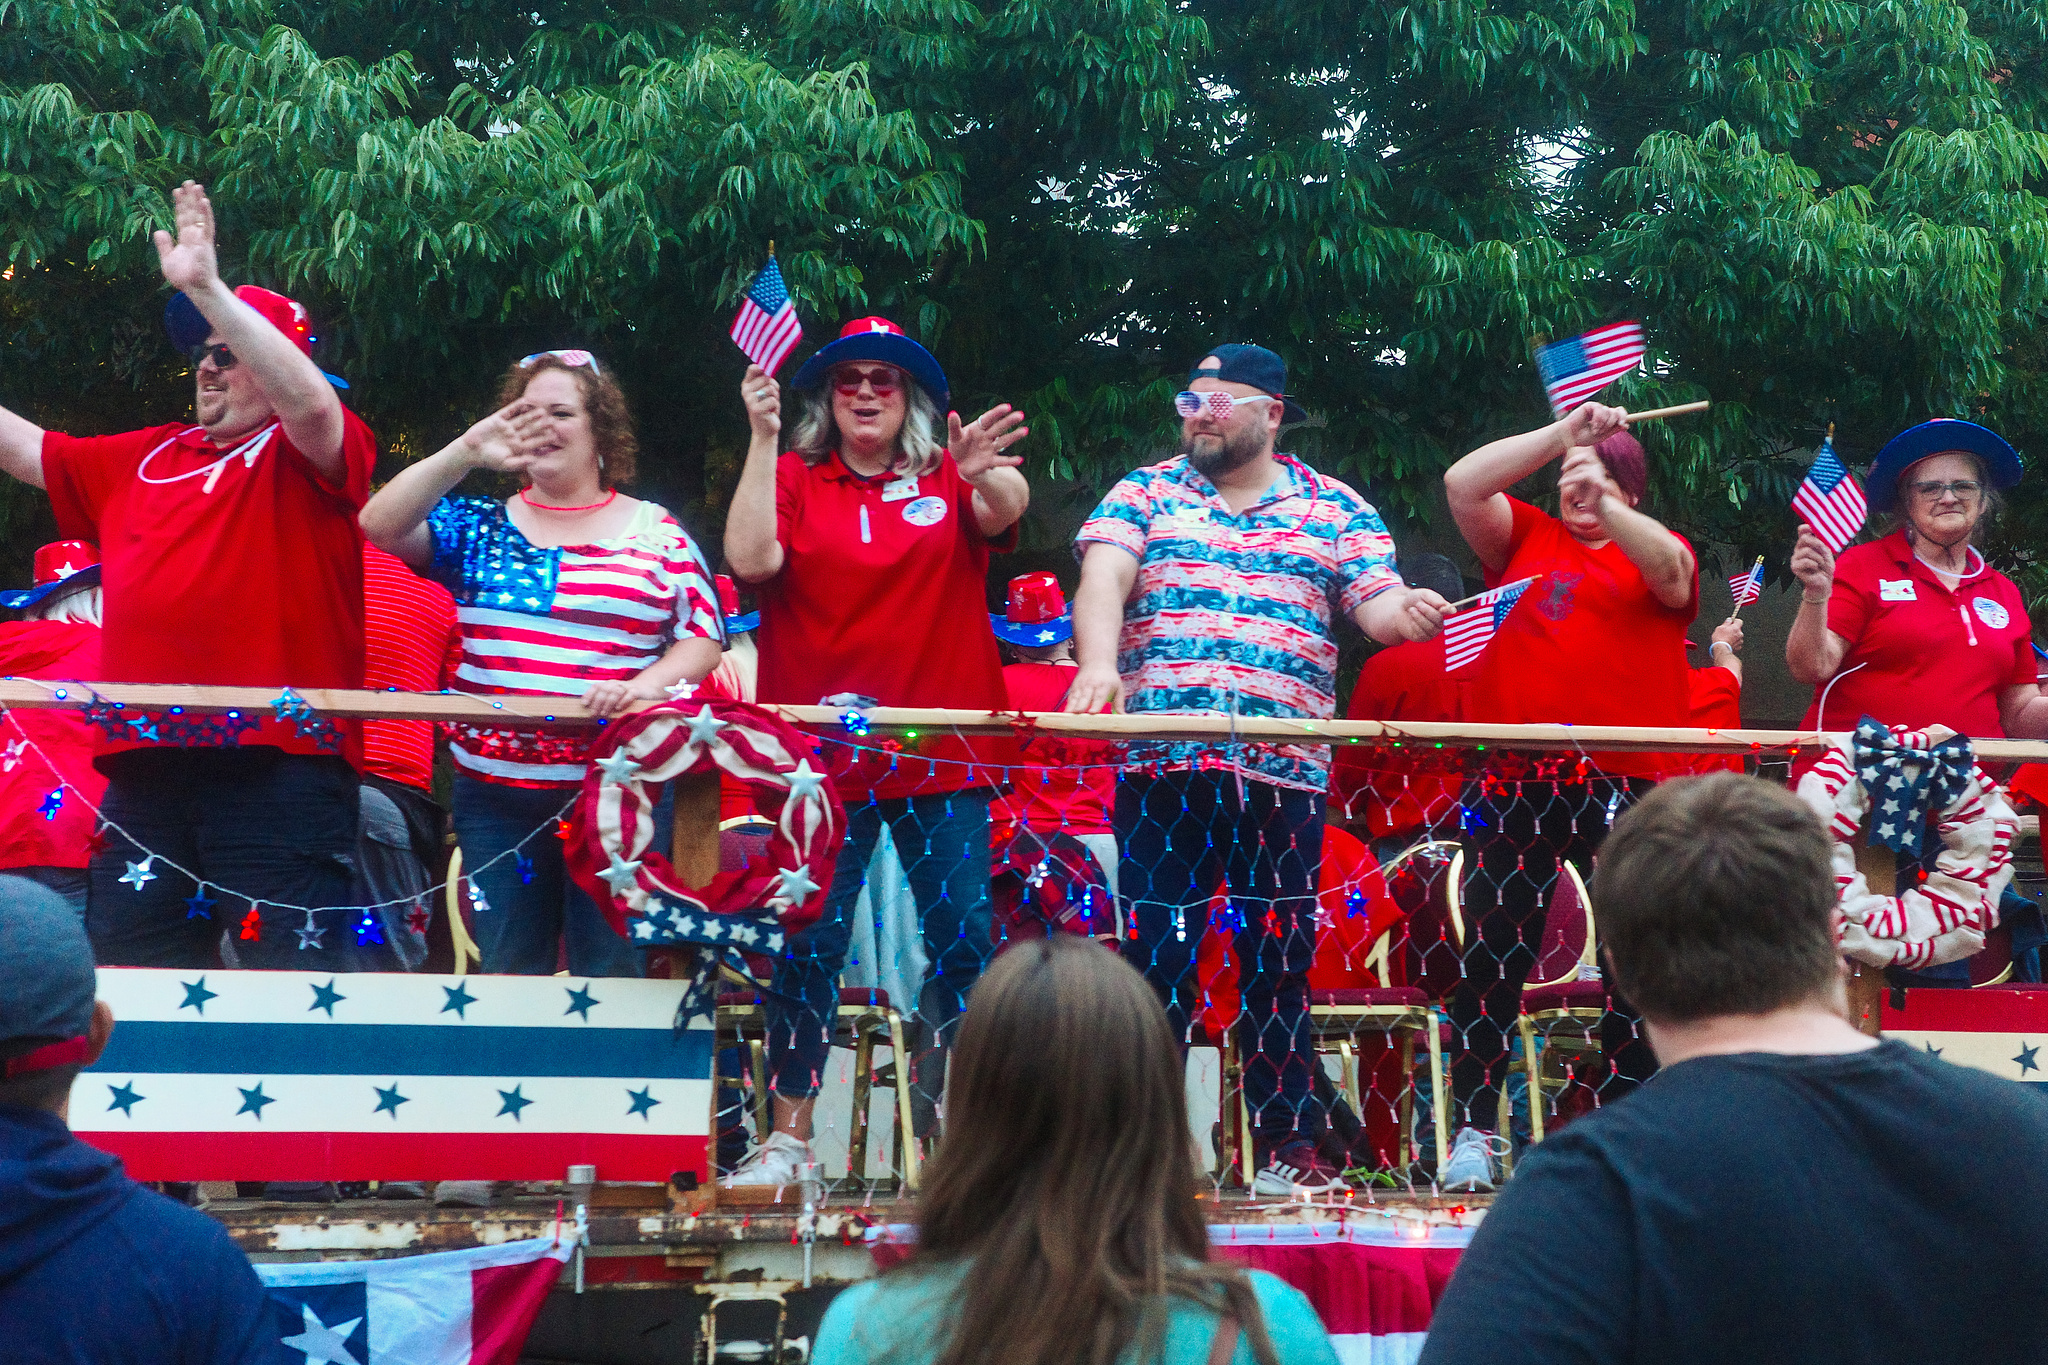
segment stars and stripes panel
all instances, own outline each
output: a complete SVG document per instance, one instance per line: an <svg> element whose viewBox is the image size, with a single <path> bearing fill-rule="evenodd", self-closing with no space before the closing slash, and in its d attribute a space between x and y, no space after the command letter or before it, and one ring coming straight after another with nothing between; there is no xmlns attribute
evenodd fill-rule
<svg viewBox="0 0 2048 1365"><path fill-rule="evenodd" d="M1749 571L1731 577L1729 581L1735 607L1739 610L1757 601L1760 597L1763 572L1763 561L1760 557Z"/></svg>
<svg viewBox="0 0 2048 1365"><path fill-rule="evenodd" d="M1446 672L1452 671L1478 658L1506 618L1538 576L1531 576L1481 593L1470 605L1448 618L1443 625Z"/></svg>
<svg viewBox="0 0 2048 1365"><path fill-rule="evenodd" d="M777 261L771 256L750 285L729 334L748 359L772 375L789 352L802 338L801 327Z"/></svg>
<svg viewBox="0 0 2048 1365"><path fill-rule="evenodd" d="M138 1179L560 1179L569 1163L593 1163L604 1180L665 1180L675 1171L704 1169L710 1115L712 1035L708 1027L674 1028L686 983L654 980L300 973L102 968L99 989L119 1022L106 1053L73 1087L71 1125L88 1142L119 1155Z"/></svg>
<svg viewBox="0 0 2048 1365"><path fill-rule="evenodd" d="M1639 364L1646 350L1642 326L1633 322L1620 322L1597 328L1577 336L1536 348L1536 360L1554 415L1560 416L1595 396L1601 389Z"/></svg>
<svg viewBox="0 0 2048 1365"><path fill-rule="evenodd" d="M1808 524L1835 553L1841 553L1861 531L1867 518L1868 505L1864 491L1833 449L1831 440L1824 440L1802 483L1796 491L1791 504L1796 515Z"/></svg>
<svg viewBox="0 0 2048 1365"><path fill-rule="evenodd" d="M2048 989L2032 983L2027 986L1971 989L1907 989L1903 1008L1893 1007L1889 995L1882 1008L1881 1025L1884 1035L1959 1065L1969 1066L2011 1080L2048 1086Z"/></svg>

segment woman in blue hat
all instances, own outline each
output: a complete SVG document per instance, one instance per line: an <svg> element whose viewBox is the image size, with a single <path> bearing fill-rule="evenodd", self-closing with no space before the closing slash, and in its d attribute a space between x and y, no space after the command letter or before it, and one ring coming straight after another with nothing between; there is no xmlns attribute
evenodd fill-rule
<svg viewBox="0 0 2048 1365"><path fill-rule="evenodd" d="M801 367L792 383L804 401L785 425L780 385L755 365L740 386L753 434L725 529L725 552L734 576L754 586L760 610L758 693L761 702L805 704L853 693L883 705L1001 710L1007 703L985 597L990 551L1008 547L1030 497L1019 457L1004 452L1027 433L1021 413L1000 404L969 424L949 410L947 378L932 354L885 318L856 319ZM989 950L989 803L998 773L957 737L925 736L897 752L835 732L825 751L848 814L848 835L818 923L791 938L765 998L776 1129L729 1183L784 1185L810 1160L811 1113L827 1058L856 902L873 853L887 829L905 867L929 965L912 1015L920 1035L912 1101L920 1137L930 1132L950 1039Z"/></svg>
<svg viewBox="0 0 2048 1365"><path fill-rule="evenodd" d="M1871 510L1892 514L1898 523L1889 534L1835 554L1812 526L1801 524L1790 567L1803 586L1803 601L1785 648L1792 675L1816 689L1802 728L1847 731L1867 713L1887 725L1942 726L1971 737L2048 737L2048 705L2037 684L2029 618L2017 586L1987 564L1972 542L2000 489L2014 485L2021 476L2021 459L2003 437L1973 422L1940 418L1903 431L1885 446L1870 469L1867 488Z"/></svg>

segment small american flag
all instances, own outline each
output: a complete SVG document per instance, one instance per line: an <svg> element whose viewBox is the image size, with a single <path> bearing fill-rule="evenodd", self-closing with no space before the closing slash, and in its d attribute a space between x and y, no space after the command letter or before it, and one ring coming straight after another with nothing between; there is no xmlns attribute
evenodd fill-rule
<svg viewBox="0 0 2048 1365"><path fill-rule="evenodd" d="M749 287L729 333L748 359L772 375L803 336L790 295L773 254Z"/></svg>
<svg viewBox="0 0 2048 1365"><path fill-rule="evenodd" d="M1831 439L1826 439L1792 500L1792 509L1838 554L1861 532L1867 516L1867 501L1863 490L1834 451Z"/></svg>
<svg viewBox="0 0 2048 1365"><path fill-rule="evenodd" d="M1764 560L1760 555L1750 570L1745 573L1731 577L1729 581L1736 609L1740 609L1759 600L1761 590Z"/></svg>
<svg viewBox="0 0 2048 1365"><path fill-rule="evenodd" d="M1482 593L1467 607L1453 615L1444 625L1445 667L1447 672L1466 665L1478 657L1494 636L1498 628L1538 576L1531 576Z"/></svg>
<svg viewBox="0 0 2048 1365"><path fill-rule="evenodd" d="M1641 326L1633 322L1618 322L1594 329L1581 335L1538 347L1535 356L1554 415L1559 417L1593 396L1619 376L1638 366L1646 350Z"/></svg>

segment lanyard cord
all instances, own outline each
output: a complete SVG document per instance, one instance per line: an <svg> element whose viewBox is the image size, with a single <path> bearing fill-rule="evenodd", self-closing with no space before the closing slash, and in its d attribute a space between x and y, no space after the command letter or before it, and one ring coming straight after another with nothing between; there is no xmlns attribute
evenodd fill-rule
<svg viewBox="0 0 2048 1365"><path fill-rule="evenodd" d="M243 457L252 466L278 428L280 423L274 421L208 465L163 478L152 478L147 471L150 461L183 436L203 429L192 426L166 439L146 454L137 466L137 478L142 482L157 486L165 486L203 475L208 476L205 491L210 492L221 470L236 457Z"/></svg>

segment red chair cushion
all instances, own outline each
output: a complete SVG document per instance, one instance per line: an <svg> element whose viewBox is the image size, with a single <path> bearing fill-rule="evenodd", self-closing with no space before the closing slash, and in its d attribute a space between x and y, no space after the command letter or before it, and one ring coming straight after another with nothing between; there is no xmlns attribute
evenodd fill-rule
<svg viewBox="0 0 2048 1365"><path fill-rule="evenodd" d="M1549 1010L1574 1008L1581 1009L1604 1008L1605 988L1603 981L1568 981L1557 985L1524 989L1522 997L1522 1011L1531 1014Z"/></svg>
<svg viewBox="0 0 2048 1365"><path fill-rule="evenodd" d="M1424 1006L1428 999L1420 988L1390 987L1310 990L1310 1004L1317 1006Z"/></svg>

